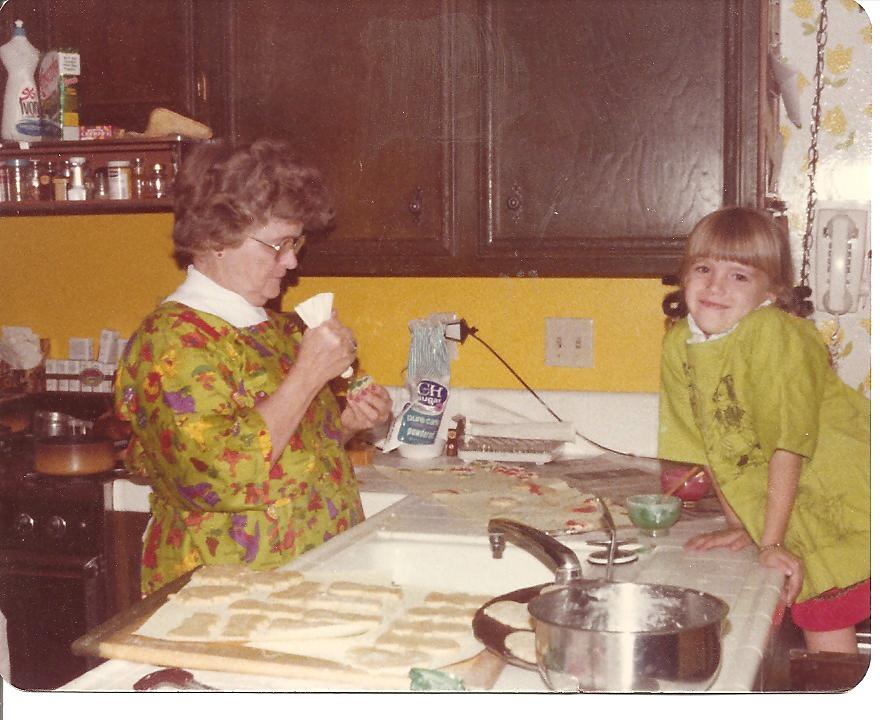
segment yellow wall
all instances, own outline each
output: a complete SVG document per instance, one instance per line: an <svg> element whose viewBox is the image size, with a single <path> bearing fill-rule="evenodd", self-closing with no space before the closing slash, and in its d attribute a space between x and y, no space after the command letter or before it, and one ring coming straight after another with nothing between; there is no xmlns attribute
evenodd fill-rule
<svg viewBox="0 0 880 720"><path fill-rule="evenodd" d="M652 392L657 391L659 348L664 327L660 302L667 289L657 280L608 279L412 278L304 278L287 292L282 306L286 309L317 292L333 291L340 318L354 329L359 342L361 367L382 383L402 384L409 346L408 320L435 312L453 311L479 329L479 334L536 389ZM52 357L66 357L68 336L97 338L103 327L129 334L148 311L184 278L171 257L171 215L163 214L9 218L0 218L0 325L25 325L52 341ZM590 369L548 368L543 365L544 317L588 317L594 319L594 367ZM452 384L461 387L521 388L519 384L483 346L469 338L452 365Z"/></svg>

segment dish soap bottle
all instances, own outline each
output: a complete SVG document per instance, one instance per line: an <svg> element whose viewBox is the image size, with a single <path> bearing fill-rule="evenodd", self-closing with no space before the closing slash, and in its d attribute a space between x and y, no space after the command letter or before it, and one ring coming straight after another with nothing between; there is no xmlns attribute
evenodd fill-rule
<svg viewBox="0 0 880 720"><path fill-rule="evenodd" d="M5 140L32 141L41 139L41 109L35 81L35 73L39 59L39 51L28 41L22 20L16 20L11 39L0 47L0 58L8 73L8 78L4 96L0 137Z"/></svg>

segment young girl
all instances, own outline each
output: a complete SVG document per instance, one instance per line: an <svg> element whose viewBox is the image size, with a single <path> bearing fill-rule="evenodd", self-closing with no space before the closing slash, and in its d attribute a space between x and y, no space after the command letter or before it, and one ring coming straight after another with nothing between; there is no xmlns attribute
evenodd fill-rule
<svg viewBox="0 0 880 720"><path fill-rule="evenodd" d="M698 551L721 547L738 550L756 543L761 564L781 570L788 578L783 592L810 651L857 652L855 625L870 616L870 458L869 401L840 380L829 363L828 351L812 322L794 316L792 263L786 234L771 217L759 210L733 207L713 212L698 223L689 237L680 277L688 316L672 326L664 339L661 370L659 457L709 467L727 520L727 528L692 538L685 547Z"/></svg>

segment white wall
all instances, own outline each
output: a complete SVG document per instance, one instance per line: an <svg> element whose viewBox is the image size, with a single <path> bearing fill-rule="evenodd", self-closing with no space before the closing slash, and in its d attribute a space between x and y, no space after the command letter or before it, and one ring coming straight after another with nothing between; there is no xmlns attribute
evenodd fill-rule
<svg viewBox="0 0 880 720"><path fill-rule="evenodd" d="M880 20L880 1L867 0L860 5L852 0L827 0L827 37L818 149L819 153L815 187L818 201L843 206L869 203L872 196L871 178L872 116L872 20ZM797 72L797 109L802 125L797 128L783 110L780 129L784 146L779 174L778 193L787 206L796 271L801 267L801 248L805 226L808 181L806 160L810 141L811 108L815 89L816 35L820 5L819 0L779 0L781 26L780 53L784 61ZM836 343L831 342L836 323L833 316L817 311L813 320L839 357L838 370L843 380L870 397L871 324L870 301L868 296L858 311L841 317Z"/></svg>

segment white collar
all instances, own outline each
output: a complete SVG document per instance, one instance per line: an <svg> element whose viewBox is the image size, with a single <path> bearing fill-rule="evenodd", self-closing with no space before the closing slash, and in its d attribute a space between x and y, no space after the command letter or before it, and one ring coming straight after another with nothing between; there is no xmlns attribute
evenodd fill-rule
<svg viewBox="0 0 880 720"><path fill-rule="evenodd" d="M690 313L688 313L687 318L688 325L692 335L686 340L687 344L694 344L701 343L722 338L728 335L734 331L738 325L739 321L726 331L712 335L704 333L698 326ZM772 301L768 299L759 305L759 308L771 305Z"/></svg>
<svg viewBox="0 0 880 720"><path fill-rule="evenodd" d="M210 313L217 316L238 328L251 327L267 320L268 316L264 308L252 305L240 295L223 287L196 269L193 265L188 265L186 280L162 302L178 302L197 310Z"/></svg>

